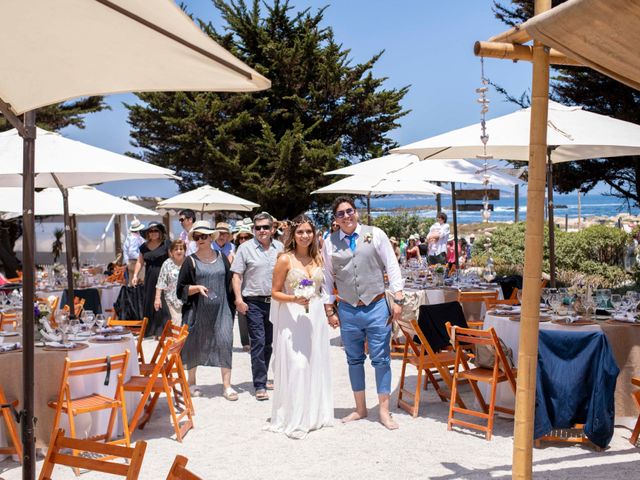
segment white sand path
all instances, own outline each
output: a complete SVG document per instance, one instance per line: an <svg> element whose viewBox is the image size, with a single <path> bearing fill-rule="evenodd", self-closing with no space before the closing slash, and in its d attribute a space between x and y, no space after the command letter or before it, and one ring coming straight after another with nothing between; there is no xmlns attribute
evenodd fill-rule
<svg viewBox="0 0 640 480"><path fill-rule="evenodd" d="M188 433L182 444L176 441L166 405L162 398L151 421L144 430L135 432L133 440L144 439L148 444L140 479L164 480L176 454L189 457L189 468L205 479L305 479L333 478L358 480L385 479L460 479L511 478L513 420L496 418L493 440L488 442L479 434L461 430L447 431L448 404L439 401L431 388L422 399L420 416L415 419L395 407L396 392L392 393L393 413L401 428L390 433L377 422L375 387L373 370L367 361L367 398L370 409L370 418L346 425L337 421L334 427L310 433L304 440L291 440L283 435L262 431L262 427L270 416L271 402L257 402L253 396L249 354L242 352L237 337L232 382L240 393L238 402L229 402L223 398L219 370L214 368L201 368L198 383L203 385L203 396L195 399L195 428ZM534 479L585 479L638 478L640 450L628 444L629 428L617 427L610 448L601 454L582 446L550 446L534 450ZM349 413L353 403L344 355L335 331L332 335L331 359L336 418ZM21 478L20 465L10 460L0 462L0 479L17 480ZM70 469L57 466L53 479L76 479ZM394 388L398 384L401 362L395 359L392 363ZM89 480L115 477L88 472L81 475L80 479ZM412 381L415 373L409 366Z"/></svg>

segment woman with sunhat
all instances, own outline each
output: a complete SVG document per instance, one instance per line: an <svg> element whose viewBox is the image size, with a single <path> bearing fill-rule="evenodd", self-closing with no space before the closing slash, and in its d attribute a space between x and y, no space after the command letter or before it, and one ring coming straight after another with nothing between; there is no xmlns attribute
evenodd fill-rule
<svg viewBox="0 0 640 480"><path fill-rule="evenodd" d="M140 248L140 254L135 267L133 285L144 283L144 304L143 315L148 318L146 336L160 336L166 322L171 318L166 302L162 299L160 308L156 310L154 306L156 286L162 265L169 257L169 242L166 238L166 231L164 226L161 222L151 221L142 233L146 241ZM138 274L143 267L145 268L145 277L144 282L138 278Z"/></svg>
<svg viewBox="0 0 640 480"><path fill-rule="evenodd" d="M231 386L234 299L231 287L231 274L229 261L226 256L212 249L211 244L219 234L208 221L201 220L194 223L189 233L189 239L196 242L196 252L186 258L181 267L177 284L177 297L183 301L182 315L183 323L189 326L189 334L182 351L182 359L188 370L188 381L192 395L198 396L200 391L196 383L196 370L198 366L221 367L224 398L230 401L238 400L238 394Z"/></svg>

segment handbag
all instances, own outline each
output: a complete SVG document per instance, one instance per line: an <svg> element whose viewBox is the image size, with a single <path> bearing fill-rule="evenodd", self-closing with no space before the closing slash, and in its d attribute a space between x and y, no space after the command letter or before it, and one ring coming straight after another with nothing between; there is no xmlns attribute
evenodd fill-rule
<svg viewBox="0 0 640 480"><path fill-rule="evenodd" d="M483 345L477 344L475 347L475 358L473 361L476 367L481 368L493 369L495 361L495 350L493 346L489 345ZM499 338L498 340L503 351L510 369L514 369L513 353L512 349L509 347ZM500 361L499 366L500 370L504 370L504 366Z"/></svg>

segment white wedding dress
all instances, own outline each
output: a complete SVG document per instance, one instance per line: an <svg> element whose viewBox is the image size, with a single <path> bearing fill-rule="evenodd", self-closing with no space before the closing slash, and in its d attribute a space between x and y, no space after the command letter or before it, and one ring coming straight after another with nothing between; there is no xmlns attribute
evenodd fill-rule
<svg viewBox="0 0 640 480"><path fill-rule="evenodd" d="M300 439L305 437L308 432L333 424L334 418L329 347L329 333L320 290L323 280L322 268L317 267L311 277L316 287L316 295L309 302L309 313L305 313L304 306L290 302L282 303L272 300L270 318L274 326L274 391L272 397L272 413L270 423L264 428L270 431L283 433L292 438ZM307 272L298 268L291 268L286 277L284 289L286 294L291 294L300 280L307 277Z"/></svg>

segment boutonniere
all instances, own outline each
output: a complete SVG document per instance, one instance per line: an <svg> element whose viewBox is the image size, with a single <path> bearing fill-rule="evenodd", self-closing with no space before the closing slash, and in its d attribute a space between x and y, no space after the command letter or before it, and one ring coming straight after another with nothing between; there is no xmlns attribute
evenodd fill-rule
<svg viewBox="0 0 640 480"><path fill-rule="evenodd" d="M369 233L365 234L363 239L365 243L371 243L373 238L373 237L372 233Z"/></svg>

